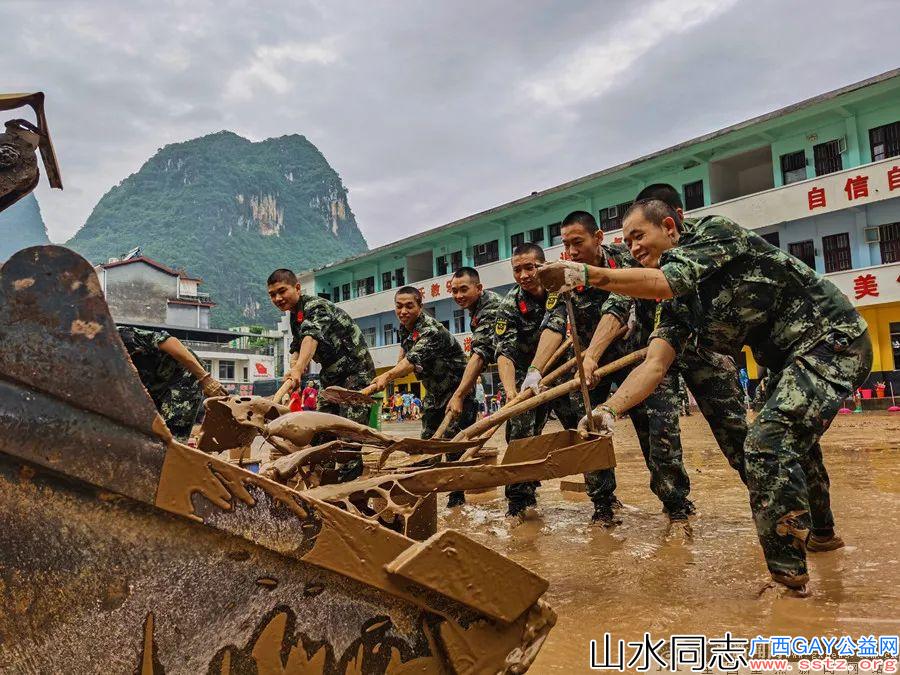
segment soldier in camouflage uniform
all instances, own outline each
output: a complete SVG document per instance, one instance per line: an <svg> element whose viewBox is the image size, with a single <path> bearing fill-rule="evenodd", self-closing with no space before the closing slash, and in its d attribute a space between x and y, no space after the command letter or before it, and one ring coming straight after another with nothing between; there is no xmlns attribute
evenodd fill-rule
<svg viewBox="0 0 900 675"><path fill-rule="evenodd" d="M395 295L395 311L401 326L399 330L400 344L400 356L396 366L375 378L364 391L369 394L380 391L393 381L414 372L427 391L423 400L421 438L432 438L442 423L449 399L457 389L466 368L466 357L461 345L442 324L423 310L421 293L415 288L407 286L399 289ZM461 414L448 426L443 438L452 438L463 428L475 423L476 405L472 391L464 397ZM465 503L464 492L453 492L449 494L448 507L455 507ZM460 452L446 455L451 460L458 459Z"/></svg>
<svg viewBox="0 0 900 675"><path fill-rule="evenodd" d="M679 356L677 363L669 370L658 388L645 402L650 422L650 456L645 458L649 465L658 464L666 476L656 480L673 480L671 489L683 494L687 513L694 512L694 504L687 499L690 486L688 475L683 470L682 450L678 409L688 407L686 385L693 395L726 459L745 483L743 448L747 432L746 412L741 402L742 397L737 370L731 358L691 344ZM630 339L632 348L638 349L646 346L660 316L661 305L655 300L632 299L612 292L603 308L604 314L612 314L623 325L629 320L628 309L633 306L634 328ZM667 184L653 184L642 190L635 200L658 199L669 205L678 214L681 232L691 231L697 220L683 218L681 198L677 190ZM681 470L677 468L672 458L676 458ZM678 513L669 511L670 518ZM651 482L655 472L651 467ZM671 471L666 470L667 465L673 467Z"/></svg>
<svg viewBox="0 0 900 675"><path fill-rule="evenodd" d="M320 378L321 387L338 386L356 391L367 385L375 375L374 364L361 330L345 311L324 298L303 294L296 277L290 270L280 269L272 273L267 281L270 298L278 309L289 312L290 327L293 337L289 352L297 356L284 380L291 380L293 390L300 387L303 375L312 359L321 365ZM363 405L339 405L326 401L323 396L318 396L317 410L338 415L365 425L369 423L370 407ZM339 480L343 482L358 478L363 472L362 458L337 465ZM321 435L313 439L313 444L325 443L329 438Z"/></svg>
<svg viewBox="0 0 900 675"><path fill-rule="evenodd" d="M537 266L545 260L543 250L535 244L528 243L515 248L511 260L514 277L517 283L503 299L498 310L494 329L498 367L504 388L511 399L530 373L536 373L538 378L552 352L558 347L566 333L566 318L563 306L557 303L557 294L548 294L538 282ZM564 428L574 428L584 408L576 396L564 396L508 420L506 426L506 442L541 434L552 409ZM519 516L528 508L536 505L536 489L540 483L535 481L506 485L505 492L508 503L508 516Z"/></svg>
<svg viewBox="0 0 900 675"><path fill-rule="evenodd" d="M456 390L447 403L446 412L458 417L462 414L465 399L474 389L479 377L486 367L494 362L495 354L494 333L496 316L501 300L498 294L483 288L477 270L471 267L461 267L453 275L450 281L450 290L454 300L462 309L469 311L471 332L470 355L462 378Z"/></svg>
<svg viewBox="0 0 900 675"><path fill-rule="evenodd" d="M571 289L573 311L581 344L588 346L584 353L584 370L591 374L596 368L626 355L636 348L632 340L618 339L630 311L631 299L624 300L624 322L612 316L604 317L602 311L610 296L609 291L589 286ZM684 520L694 508L688 498L689 480L683 465L680 452L653 452L653 440L662 437L665 421L657 417L651 420L647 406L639 405L632 408L629 413L651 476L651 487L673 520ZM561 231L566 253L573 262L609 269L629 267L635 264L625 247L617 244L607 245L602 243L603 236L592 214L584 211L575 211L562 220ZM613 507L618 503L613 494L616 486L614 469L585 473L587 491L594 505L593 521L607 526L620 522L613 514ZM623 382L631 370L626 368L596 382L589 380L591 405L597 405L608 398L612 384Z"/></svg>
<svg viewBox="0 0 900 675"><path fill-rule="evenodd" d="M185 441L189 436L204 396L225 396L228 391L207 372L194 353L189 350L179 341L164 331L151 331L125 326L118 326L119 334L143 384L173 435L178 440Z"/></svg>
<svg viewBox="0 0 900 675"><path fill-rule="evenodd" d="M772 580L803 595L808 579L806 552L838 549L844 543L835 535L827 475L819 441L843 402L864 380L872 365L872 347L865 322L838 288L795 258L721 215L702 218L685 235L678 232L677 215L664 201L638 201L625 216L624 233L635 257L649 270L607 270L556 263L541 271L546 284L562 288L587 283L638 297L672 299L663 303L658 325L651 338L648 356L610 400L592 413L597 422L610 428L619 412L651 393L680 352L691 342L716 352L736 357L743 345L749 345L757 362L769 369L765 404L748 429L744 458L751 508Z"/></svg>

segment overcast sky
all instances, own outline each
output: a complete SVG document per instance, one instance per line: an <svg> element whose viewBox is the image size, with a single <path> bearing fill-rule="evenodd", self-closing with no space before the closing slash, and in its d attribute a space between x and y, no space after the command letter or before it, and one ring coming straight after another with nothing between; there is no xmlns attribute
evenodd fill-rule
<svg viewBox="0 0 900 675"><path fill-rule="evenodd" d="M49 120L67 189L53 192L43 183L37 192L52 241L64 241L82 225L99 198L165 145L227 128L253 140L293 133L303 133L320 149L348 186L351 207L370 246L380 245L890 69L900 65L898 5L895 1L694 0L405 2L237 2L192 0L184 2L25 2L1 0L0 31L3 91L46 91Z"/></svg>

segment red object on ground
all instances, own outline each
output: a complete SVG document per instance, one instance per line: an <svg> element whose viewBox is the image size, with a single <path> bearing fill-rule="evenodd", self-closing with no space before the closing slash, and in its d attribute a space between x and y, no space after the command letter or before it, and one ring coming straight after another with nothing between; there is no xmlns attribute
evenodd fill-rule
<svg viewBox="0 0 900 675"><path fill-rule="evenodd" d="M301 411L303 408L300 392L295 391L290 395L290 400L289 407L290 411L295 412Z"/></svg>
<svg viewBox="0 0 900 675"><path fill-rule="evenodd" d="M872 389L860 389L861 394L863 399L871 399L872 397Z"/></svg>

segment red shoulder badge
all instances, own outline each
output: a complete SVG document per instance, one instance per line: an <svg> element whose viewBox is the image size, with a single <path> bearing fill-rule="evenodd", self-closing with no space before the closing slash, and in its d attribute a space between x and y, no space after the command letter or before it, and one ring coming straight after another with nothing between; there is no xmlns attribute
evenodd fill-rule
<svg viewBox="0 0 900 675"><path fill-rule="evenodd" d="M296 313L296 319L298 323L302 323L304 320L304 312L301 310Z"/></svg>
<svg viewBox="0 0 900 675"><path fill-rule="evenodd" d="M522 314L527 314L527 306L524 300L520 300L519 303L519 309Z"/></svg>
<svg viewBox="0 0 900 675"><path fill-rule="evenodd" d="M414 330L412 333L411 337L413 341L417 341L419 337L419 334L417 330Z"/></svg>

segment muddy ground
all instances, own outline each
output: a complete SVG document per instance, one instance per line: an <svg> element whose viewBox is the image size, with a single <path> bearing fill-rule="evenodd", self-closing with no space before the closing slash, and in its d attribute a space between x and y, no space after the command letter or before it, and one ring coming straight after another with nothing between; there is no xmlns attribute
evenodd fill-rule
<svg viewBox="0 0 900 675"><path fill-rule="evenodd" d="M539 507L522 523L506 520L502 489L472 497L463 509L448 513L441 498L438 528L456 528L546 577L551 583L546 597L560 617L531 671L537 673L588 672L588 644L608 630L615 638L640 639L646 630L659 639L679 632L720 636L727 630L738 636L773 635L898 634L900 623L900 413L868 413L838 417L823 439L823 449L832 482L832 499L838 532L848 544L843 550L811 555L811 598L757 597L768 576L750 515L746 489L722 457L704 419L697 413L681 419L686 461L698 514L692 518L693 540L667 536L667 520L648 486L648 476L631 423L620 422L616 434L618 496L626 507L620 512L624 523L611 531L588 524L592 509L587 495L559 490L559 480L546 481L539 491ZM417 423L389 424L384 431L411 435L419 433ZM502 432L495 435L503 449Z"/></svg>

